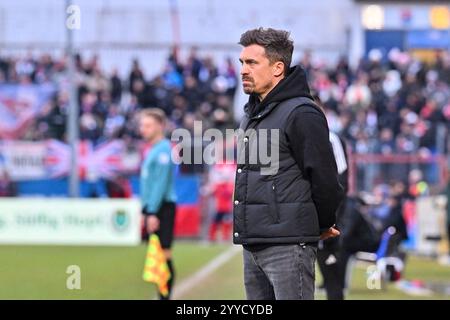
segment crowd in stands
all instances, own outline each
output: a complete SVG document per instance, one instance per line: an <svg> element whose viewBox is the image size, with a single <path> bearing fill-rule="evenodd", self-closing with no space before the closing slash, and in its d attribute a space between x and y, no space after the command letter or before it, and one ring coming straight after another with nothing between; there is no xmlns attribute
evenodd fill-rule
<svg viewBox="0 0 450 320"><path fill-rule="evenodd" d="M385 58L376 49L370 52L367 59L362 59L355 71L351 69L346 59L342 59L334 66L313 66L310 55L306 54L300 62L308 72L310 83L318 93L325 106L331 130L341 134L351 145L356 153L407 154L413 154L419 152L447 152L447 147L439 137L446 137L445 132L439 136L438 128L442 123L448 132L450 117L450 54L444 51L436 54L436 62L431 64L423 63L413 58L410 54L393 49Z"/></svg>
<svg viewBox="0 0 450 320"><path fill-rule="evenodd" d="M350 69L347 59L343 58L335 65L314 63L310 53L306 52L300 62L306 70L312 88L318 92L326 107L331 130L342 134L351 144L356 153L415 153L420 150L431 152L444 151L436 138L439 124L446 124L447 128L450 118L450 54L446 52L437 53L435 64L421 63L410 54L393 49L385 59L378 51L370 52L368 59L362 59L357 69ZM178 51L174 49L167 60L162 72L153 78L147 77L137 60L132 61L131 71L126 79L121 78L116 70L101 70L98 55L86 60L80 55L76 56L76 79L80 109L80 120L81 138L95 141L114 137L135 136L134 128L129 120L138 109L149 107L158 107L164 109L175 127L191 127L193 120L203 120L206 127L233 126L232 111L233 98L236 90L239 76L235 61L228 59L218 66L209 56L201 57L196 48L192 48L190 53L184 61L178 58ZM24 138L35 140L46 138L65 139L65 116L68 100L65 80L66 58L57 59L47 54L35 57L31 54L22 58L0 56L0 83L37 84L52 82L60 89L36 121L35 126Z"/></svg>
<svg viewBox="0 0 450 320"><path fill-rule="evenodd" d="M377 50L372 50L366 59L362 59L356 69L350 68L347 60L343 58L333 67L312 63L313 57L307 53L300 62L307 70L310 84L325 105L325 110L331 130L341 135L355 154L406 155L426 156L449 153L450 115L450 54L445 51L436 53L436 60L432 63L424 63L415 58L411 54L394 49L385 57ZM362 170L358 170L358 185L366 189L375 182L394 179L407 182L409 173L414 167L407 163L361 166ZM426 179L435 183L439 180L437 164L415 166L423 171Z"/></svg>
<svg viewBox="0 0 450 320"><path fill-rule="evenodd" d="M137 60L132 61L131 71L126 79L120 77L117 70L101 70L99 56L94 56L90 59L83 59L81 54L76 55L75 64L75 80L78 90L80 139L89 140L96 144L113 138L130 139L137 138L135 116L141 108L158 107L165 111L169 119L169 129L180 127L192 129L194 120L202 120L203 129L233 127L234 123L232 103L237 84L237 72L231 59L227 59L221 64L215 64L209 56L199 57L196 48L192 48L186 61L180 61L177 50L173 50L160 74L150 78L145 73ZM57 87L57 92L51 101L46 105L33 124L22 138L28 140L39 140L51 138L61 140L66 140L66 119L69 100L66 75L67 58L58 59L46 54L36 57L31 54L22 58L0 56L0 83L27 84L31 83L35 84L52 83Z"/></svg>
<svg viewBox="0 0 450 320"><path fill-rule="evenodd" d="M335 64L317 63L311 53L305 52L299 62L306 69L311 87L320 97L325 107L330 129L343 137L354 152L359 154L376 153L384 155L403 154L424 155L448 153L450 113L450 53L437 51L435 63L423 63L408 53L393 49L386 57L376 50L371 51L366 58L361 60L357 68L351 68L344 57ZM194 121L200 119L204 130L211 128L236 128L233 112L233 102L238 83L239 73L237 62L229 58L219 64L215 63L211 57L202 55L193 47L185 59L179 59L178 49L173 49L159 74L150 78L145 74L138 60L133 61L127 78L121 78L116 70L102 70L98 55L86 60L78 53L75 60L75 80L78 90L80 138L95 143L117 138L131 141L138 138L135 114L142 108L157 107L165 110L169 119L169 130L180 127L192 130ZM53 83L57 88L57 92L21 138L30 140L52 139L66 140L66 116L69 100L66 75L67 57L57 58L47 54L36 57L30 54L22 57L0 55L0 83L33 84ZM400 170L401 165L388 168L396 178L406 182L410 169ZM436 178L436 170L424 170L428 179Z"/></svg>

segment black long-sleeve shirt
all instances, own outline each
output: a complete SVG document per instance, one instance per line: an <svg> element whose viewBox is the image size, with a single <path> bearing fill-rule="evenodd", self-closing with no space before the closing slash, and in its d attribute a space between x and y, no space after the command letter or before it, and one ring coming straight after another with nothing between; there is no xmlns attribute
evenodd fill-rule
<svg viewBox="0 0 450 320"><path fill-rule="evenodd" d="M343 190L338 181L338 176L336 164L329 138L329 132L326 118L315 108L311 106L302 106L295 109L289 116L285 131L290 142L292 154L304 176L311 184L312 199L315 204L318 214L320 230L323 231L331 227L336 221L336 211L344 196Z"/></svg>

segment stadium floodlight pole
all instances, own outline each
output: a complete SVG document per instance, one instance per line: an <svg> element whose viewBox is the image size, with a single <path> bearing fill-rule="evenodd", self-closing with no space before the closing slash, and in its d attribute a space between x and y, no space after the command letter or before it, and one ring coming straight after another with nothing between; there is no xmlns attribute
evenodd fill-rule
<svg viewBox="0 0 450 320"><path fill-rule="evenodd" d="M180 20L178 6L177 0L169 0L170 12L172 28L173 40L173 44L175 48L178 48L180 44L181 39L180 24Z"/></svg>
<svg viewBox="0 0 450 320"><path fill-rule="evenodd" d="M69 191L69 197L79 197L79 186L78 163L78 147L79 131L78 122L79 110L77 98L77 90L75 80L75 66L73 44L73 28L66 23L65 25L66 29L66 45L68 86L69 94L69 109L67 115L67 120L68 126L67 133L67 137L70 148L71 159L70 164ZM66 4L65 9L66 13L72 4L72 0L66 0Z"/></svg>

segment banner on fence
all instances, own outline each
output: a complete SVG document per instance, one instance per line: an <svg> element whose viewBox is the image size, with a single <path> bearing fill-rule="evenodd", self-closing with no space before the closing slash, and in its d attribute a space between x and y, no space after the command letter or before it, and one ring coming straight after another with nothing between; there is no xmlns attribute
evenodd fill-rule
<svg viewBox="0 0 450 320"><path fill-rule="evenodd" d="M5 168L12 180L22 180L45 179L67 176L69 174L71 162L71 155L69 145L63 142L55 140L48 140L37 142L13 141L0 143L0 167ZM113 176L120 172L132 172L138 170L140 163L140 157L138 153L130 153L126 151L125 144L123 140L113 140L95 146L89 141L81 141L78 146L78 163L79 175L81 179L94 180L101 178L108 178Z"/></svg>
<svg viewBox="0 0 450 320"><path fill-rule="evenodd" d="M49 198L27 199L6 198L0 201L0 243L7 244L45 244L78 245L136 245L140 243L140 208L139 201L132 199L123 200L119 199L53 199Z"/></svg>

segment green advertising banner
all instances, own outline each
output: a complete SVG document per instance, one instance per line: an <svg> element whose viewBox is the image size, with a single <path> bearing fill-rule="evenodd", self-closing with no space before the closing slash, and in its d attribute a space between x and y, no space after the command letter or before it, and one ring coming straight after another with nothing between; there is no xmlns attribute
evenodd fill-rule
<svg viewBox="0 0 450 320"><path fill-rule="evenodd" d="M140 208L138 200L106 199L47 199L41 198L35 199L1 198L0 203L0 244L66 244L83 245L137 245L140 241Z"/></svg>

